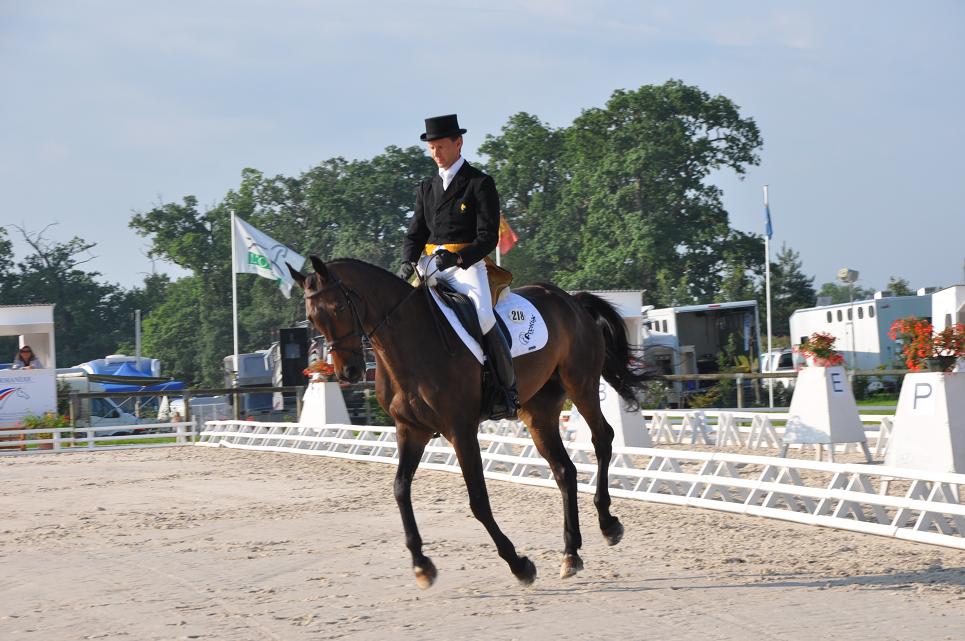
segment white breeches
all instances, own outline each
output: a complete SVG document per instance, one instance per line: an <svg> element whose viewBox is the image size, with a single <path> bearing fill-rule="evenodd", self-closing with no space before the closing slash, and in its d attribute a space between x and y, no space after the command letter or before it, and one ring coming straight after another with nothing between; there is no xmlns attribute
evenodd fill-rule
<svg viewBox="0 0 965 641"><path fill-rule="evenodd" d="M438 272L436 268L434 256L423 255L418 262L417 269L420 276L425 277L427 273L432 285L432 278L443 280L455 290L469 297L476 309L482 331L484 335L492 329L496 322L492 306L492 301L485 262L480 260L467 269L457 266Z"/></svg>

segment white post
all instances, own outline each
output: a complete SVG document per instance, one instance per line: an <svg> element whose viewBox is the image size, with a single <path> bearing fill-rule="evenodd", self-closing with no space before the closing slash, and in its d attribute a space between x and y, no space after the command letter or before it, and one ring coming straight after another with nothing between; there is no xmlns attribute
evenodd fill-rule
<svg viewBox="0 0 965 641"><path fill-rule="evenodd" d="M496 253L496 264L497 266L501 266L501 252L497 244Z"/></svg>
<svg viewBox="0 0 965 641"><path fill-rule="evenodd" d="M767 336L767 356L763 361L768 365L767 370L771 369L769 365L772 357L771 353L772 349L772 325L771 302L770 256L769 247L769 235L765 232L765 278L766 312ZM769 407L774 407L774 401L773 378L767 378L768 389ZM768 206L768 187L766 184L763 188L763 194L765 209L767 212Z"/></svg>
<svg viewBox="0 0 965 641"><path fill-rule="evenodd" d="M237 380L239 345L238 316L237 307L237 272L234 263L236 254L235 239L235 214L232 209L230 222L231 226L230 232L232 241L231 242L232 256L231 260L232 284L232 309L233 331L233 344L234 354L233 365L235 377L235 383Z"/></svg>

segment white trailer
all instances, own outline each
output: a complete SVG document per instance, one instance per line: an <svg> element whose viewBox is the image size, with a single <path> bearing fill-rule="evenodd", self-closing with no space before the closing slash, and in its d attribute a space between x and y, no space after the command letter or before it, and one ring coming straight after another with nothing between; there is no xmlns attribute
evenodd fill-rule
<svg viewBox="0 0 965 641"><path fill-rule="evenodd" d="M955 285L936 292L932 294L932 322L936 332L958 323L965 324L965 285Z"/></svg>
<svg viewBox="0 0 965 641"><path fill-rule="evenodd" d="M669 362L664 355L658 360L658 365L670 374L716 373L718 356L732 339L738 355L746 358L746 365L749 369L760 353L760 332L757 302L752 300L676 307L659 309L647 308L643 310L641 343L647 351L652 344L654 352L663 353L672 342L667 337L676 338L677 352Z"/></svg>
<svg viewBox="0 0 965 641"><path fill-rule="evenodd" d="M827 332L838 338L835 348L842 353L849 368L866 370L901 365L901 346L888 336L892 323L898 319L912 316L930 319L932 312L931 295L920 289L919 295L894 297L884 296L882 292L877 292L872 300L864 300L796 310L790 317L791 344L798 347L804 339L816 332Z"/></svg>

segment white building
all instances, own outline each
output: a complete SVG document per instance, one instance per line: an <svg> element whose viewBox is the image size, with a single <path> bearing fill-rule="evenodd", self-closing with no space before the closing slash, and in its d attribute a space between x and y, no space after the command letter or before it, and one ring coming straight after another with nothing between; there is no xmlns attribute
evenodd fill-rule
<svg viewBox="0 0 965 641"><path fill-rule="evenodd" d="M886 297L878 291L873 299L803 309L793 312L790 318L791 342L795 347L814 332L826 332L838 338L834 348L843 353L847 366L858 369L874 369L880 366L891 367L901 363L901 346L888 336L892 323L900 318L913 317L930 318L932 313L932 295L921 289L916 296Z"/></svg>
<svg viewBox="0 0 965 641"><path fill-rule="evenodd" d="M932 294L932 321L935 331L939 331L957 323L965 324L965 285L956 285L941 290Z"/></svg>

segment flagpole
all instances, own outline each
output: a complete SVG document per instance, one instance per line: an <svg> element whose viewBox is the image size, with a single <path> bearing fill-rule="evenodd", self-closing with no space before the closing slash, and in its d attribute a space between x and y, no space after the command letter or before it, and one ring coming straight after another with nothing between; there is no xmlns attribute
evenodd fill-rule
<svg viewBox="0 0 965 641"><path fill-rule="evenodd" d="M771 370L770 364L772 359L772 328L771 295L770 260L770 250L769 245L770 237L770 233L765 233L765 267L766 311L767 337L767 356L765 360L767 364L767 369ZM769 407L774 408L774 401L773 378L768 378L768 389ZM769 212L768 197L768 185L763 185L763 193L765 212Z"/></svg>
<svg viewBox="0 0 965 641"><path fill-rule="evenodd" d="M498 245L497 244L496 255L496 264L497 266L501 266L501 252Z"/></svg>
<svg viewBox="0 0 965 641"><path fill-rule="evenodd" d="M233 209L231 212L231 238L232 258L231 262L232 282L232 309L233 331L233 340L234 358L233 363L236 385L237 379L239 355L239 335L238 322L237 299L237 272L235 264L236 256L236 251L235 214Z"/></svg>

